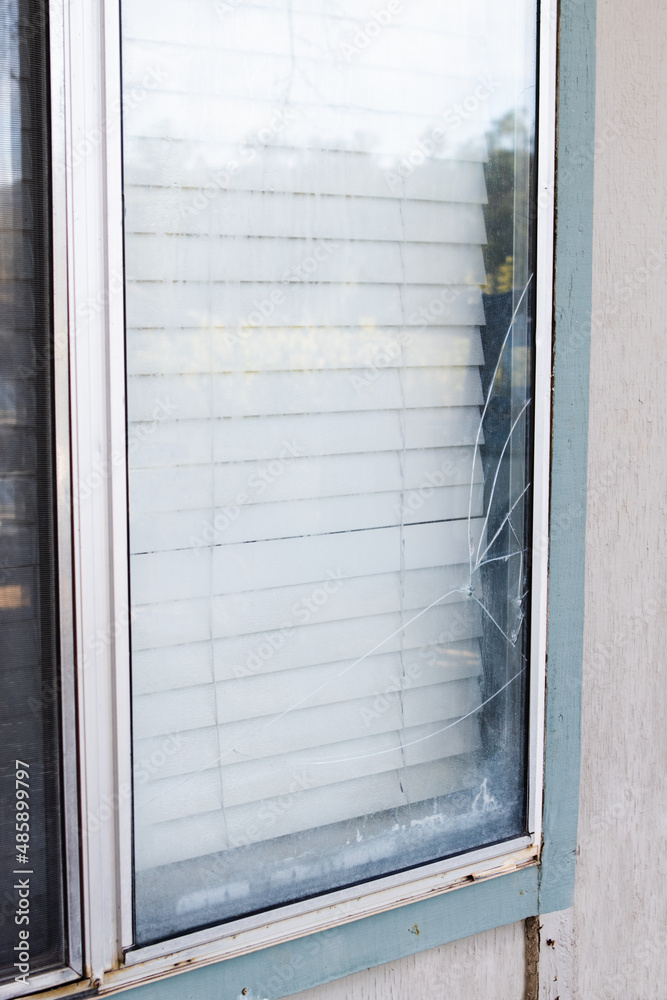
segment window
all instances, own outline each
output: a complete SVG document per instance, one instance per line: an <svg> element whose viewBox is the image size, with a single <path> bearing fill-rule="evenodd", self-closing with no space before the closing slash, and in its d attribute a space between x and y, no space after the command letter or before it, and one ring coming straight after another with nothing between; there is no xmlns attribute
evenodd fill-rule
<svg viewBox="0 0 667 1000"><path fill-rule="evenodd" d="M68 299L71 403L53 366L59 482L59 540L39 552L45 582L59 572L61 638L57 664L43 666L58 696L41 701L53 744L54 856L66 861L49 912L59 950L6 995L46 988L48 964L66 978L79 976L78 874L63 828L71 805L75 700L79 754L80 852L85 945L82 976L102 992L224 957L228 976L264 974L276 943L310 939L312 980L336 974L318 955L318 933L354 921L356 938L374 921L384 948L397 948L393 917L436 906L439 918L414 948L477 929L445 890L466 881L490 923L537 913L537 861L540 843L546 590L546 505L549 455L550 211L537 229L538 192L550 194L555 29L542 4L539 139L537 129L537 11L534 3L309 4L302 1L161 3L142 1L51 8L54 310L57 331ZM68 475L63 456L70 452L74 502L65 509ZM75 638L76 693L67 684ZM75 624L67 620L68 590L74 594ZM64 572L73 550L73 587ZM53 447L46 422L41 447Z"/></svg>
<svg viewBox="0 0 667 1000"><path fill-rule="evenodd" d="M71 666L71 608L68 593L68 558L58 564L58 541L68 549L67 518L56 528L56 480L66 475L65 462L55 454L55 428L63 414L54 410L55 379L62 379L62 357L54 357L53 274L51 264L51 230L48 62L45 5L31 0L8 0L0 4L0 84L2 112L0 131L0 659L2 675L0 709L0 863L2 867L0 915L0 984L16 981L24 990L30 974L47 974L54 985L80 973L80 931L78 925L78 865L76 861L76 831L71 796L75 784Z"/></svg>
<svg viewBox="0 0 667 1000"><path fill-rule="evenodd" d="M139 945L378 878L492 843L527 837L526 762L532 367L532 233L528 223L533 145L535 14L534 5L389 4L386 8L297 5L204 5L186 22L181 5L121 4L124 104L123 133L134 783L135 942Z"/></svg>

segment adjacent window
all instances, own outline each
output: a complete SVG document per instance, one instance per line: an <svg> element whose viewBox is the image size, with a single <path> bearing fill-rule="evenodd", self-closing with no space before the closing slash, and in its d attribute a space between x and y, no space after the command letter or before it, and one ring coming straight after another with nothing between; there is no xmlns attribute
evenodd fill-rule
<svg viewBox="0 0 667 1000"><path fill-rule="evenodd" d="M48 67L45 4L31 0L1 0L0 9L0 743L0 982L19 980L17 989L26 991L30 976L68 964L66 867L64 856L60 657L55 515L55 484L53 383L54 377L53 350Z"/></svg>
<svg viewBox="0 0 667 1000"><path fill-rule="evenodd" d="M532 169L535 128L535 5L528 0L367 4L270 0L265 3L128 0L121 4L130 570L133 716L135 944L140 945L526 835L533 353Z"/></svg>

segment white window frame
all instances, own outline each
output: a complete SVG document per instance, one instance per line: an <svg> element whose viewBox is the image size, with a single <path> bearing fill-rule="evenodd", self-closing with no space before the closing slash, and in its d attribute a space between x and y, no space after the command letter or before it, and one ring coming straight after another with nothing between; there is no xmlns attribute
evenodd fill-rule
<svg viewBox="0 0 667 1000"><path fill-rule="evenodd" d="M65 471L72 465L73 594L75 623L80 802L83 975L87 981L62 990L70 996L90 985L103 993L250 952L446 892L473 879L492 878L538 862L541 842L545 688L552 309L554 157L556 70L556 0L543 0L540 9L537 261L534 432L532 621L530 659L528 836L309 900L135 949L132 934L132 796L128 570L121 129L120 0L50 0L54 171L54 225L56 316L69 312L69 393L62 373L57 385L59 477L61 520L69 508ZM81 936L76 921L77 888L71 879L73 968L33 978L29 992L55 987L81 973ZM69 565L69 530L60 537L61 563ZM0 987L0 999L25 993L11 985ZM63 417L70 407L71 441ZM65 751L71 765L76 750L70 745ZM67 573L60 585L70 587Z"/></svg>

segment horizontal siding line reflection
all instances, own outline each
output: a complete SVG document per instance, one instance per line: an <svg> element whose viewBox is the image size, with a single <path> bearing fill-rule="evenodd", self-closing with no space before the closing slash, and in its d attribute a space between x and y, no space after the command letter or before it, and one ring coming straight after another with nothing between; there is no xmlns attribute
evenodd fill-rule
<svg viewBox="0 0 667 1000"><path fill-rule="evenodd" d="M425 661L420 676L416 672L421 665L413 663L412 673L402 668L398 659L395 667L385 668L385 662L389 657L376 656L367 658L355 674L345 673L346 661L332 661L265 674L223 679L136 695L134 703L138 721L144 714L153 717L157 706L171 706L170 711L177 711L184 698L196 699L208 696L211 704L216 706L216 723L209 723L202 718L201 725L189 726L178 732L190 732L226 725L240 726L262 719L270 719L286 710L307 712L322 706L347 704L356 708L355 703L384 694L394 700L403 693L428 690L432 694L450 694L451 688L445 693L443 685L468 684L479 679L483 673L481 657L466 671L431 669L426 677ZM461 713L459 704L449 710L441 705L438 709L439 718L456 717ZM165 733L154 733L137 739L152 739ZM296 697L298 708L289 708ZM218 697L216 701L213 690L215 684Z"/></svg>
<svg viewBox="0 0 667 1000"><path fill-rule="evenodd" d="M352 111L356 114L370 114L392 118L409 117L411 121L421 121L445 131L439 104L437 109L426 111L416 105L409 107L404 104L400 109L383 107L379 104L361 103L345 103L345 98L340 99L326 103L327 111L343 113ZM277 102L269 96L252 97L236 93L231 90L225 93L221 88L213 97L208 89L202 91L175 86L171 88L163 87L153 89L152 93L162 97L181 98L195 102L198 98L206 100L210 104L219 104L223 106L231 102L241 102L256 106L264 107L269 115L283 113ZM445 104L443 110L447 112L449 104L466 97L479 85L479 79L462 74L446 78L461 84ZM483 101L478 101L478 106L465 122L473 125L481 122L488 127L488 111ZM296 114L307 113L321 106L304 98L290 103L289 110L294 110ZM389 68L373 67L378 76L383 70L391 72ZM133 87L132 81L125 81L125 87ZM252 53L261 59L263 54ZM292 123L288 118L287 125ZM331 63L332 68L337 64Z"/></svg>
<svg viewBox="0 0 667 1000"><path fill-rule="evenodd" d="M369 189L366 197L383 199L378 193L377 176L395 168L394 160L399 162L411 152L412 142L408 148L380 152L367 149L340 146L319 147L316 151L320 161L333 157L348 157L363 160L363 166L371 166L377 171L374 189ZM208 167L209 180L213 183L213 175L219 171L228 169L228 163L238 155L238 149L247 147L256 148L251 141L232 142L228 139L211 137L197 138L174 136L168 142L172 150L181 144L184 151L198 145L204 147L209 154L223 149L229 157L228 161L217 160ZM483 171L484 164L488 162L488 155L460 149L451 152L443 149L443 154L451 153L426 161L432 167L464 166L471 172L478 168ZM326 180L316 187L311 179L309 189L300 188L298 180L292 187L273 186L273 192L293 195L306 194L324 195L339 194L349 198L363 193L349 187L343 189L339 182L335 191L326 191ZM265 160L269 153L285 154L305 160L308 155L313 153L313 147L282 144L275 142L259 148ZM143 132L126 133L126 139L131 149L133 144L164 144L164 137ZM236 185L253 174L254 161L235 171L230 177L229 190L251 190ZM140 166L131 159L125 168L128 188L136 185ZM403 198L387 184L384 200L398 200ZM410 190L420 178L417 173L403 178ZM408 196L408 200L422 201L418 195ZM480 204L487 204L483 197L480 190ZM386 162L386 168L381 166L379 161ZM469 185L475 178L468 178ZM313 164L303 163L309 167Z"/></svg>
<svg viewBox="0 0 667 1000"><path fill-rule="evenodd" d="M364 200L373 205L428 204L474 209L488 204L482 161L460 159L428 159L423 166L402 178L400 189L395 188L387 181L387 170L369 152L325 149L318 157L317 182L313 177L313 165L301 149L275 144L264 148L261 158L245 165L243 169L232 170L230 166L239 153L228 141L201 140L198 161L191 162L192 143L175 138L167 144L163 137L129 136L126 141L130 162L126 164L126 200L146 192L157 198L183 190L210 191L215 199L221 194L254 200L256 194L271 195L276 199L314 198L324 205L330 197L347 201ZM265 170L269 166L272 171L271 191L266 191ZM183 155L183 162L179 162L178 153ZM345 184L339 174L345 174Z"/></svg>
<svg viewBox="0 0 667 1000"><path fill-rule="evenodd" d="M276 705L275 709L255 715L244 715L240 720L230 721L217 710L212 685L141 696L135 700L137 738L151 738L168 735L173 731L172 721L163 730L159 727L144 731L139 720L145 714L153 719L179 711L178 703L189 698L193 717L203 710L197 703L200 696L213 713L208 721L202 720L202 729L216 727L219 738L227 739L229 756L236 751L235 742L241 746L252 739L254 745L243 754L246 760L277 757L290 752L299 752L320 748L324 729L328 732L327 743L334 744L357 737L398 731L401 723L401 699L413 703L410 720L405 722L405 729L426 724L434 725L464 716L479 703L479 675L444 680L419 687L413 686L406 674L404 687L397 689L391 703L392 711L377 712L373 727L364 724L360 709L372 710L373 702L381 692L381 688L366 694L345 693L342 676L337 689L335 677L327 678L310 692L300 693L294 706ZM319 717L325 709L332 709L339 715L340 725L319 728ZM312 723L310 731L296 727L302 738L296 741L289 728L295 715L300 722ZM265 730L264 723L275 720L267 739L263 744L257 739ZM275 725L280 725L282 748L277 747ZM179 733L197 732L198 726L189 725ZM224 697L224 681L217 683L219 697ZM239 762L232 757L222 764L223 768ZM322 697L311 705L306 702L318 695ZM340 729L345 725L349 727L345 737ZM328 697L322 696L323 689L328 690Z"/></svg>
<svg viewBox="0 0 667 1000"><path fill-rule="evenodd" d="M456 42L476 40L469 30L443 30L436 28L424 28L404 21L405 11L398 11L401 18L399 23L383 25L383 30L391 29L398 30L403 34L407 31L430 38L441 36ZM153 45L162 49L168 46L179 49L191 51L192 43L158 39L152 36L133 35L128 28L128 33L124 34L123 41L125 46L134 44ZM348 14L339 14L330 10L326 14L327 21L338 21L346 23L353 32L363 29L364 23L372 20L372 10L360 17ZM238 55L238 47L227 49L215 44L207 44L202 38L197 45L197 53L209 51L217 56L227 54ZM269 12L276 13L276 8L270 5L250 3L244 0L243 7L247 12ZM441 72L409 69L409 76L421 75L434 77L440 81L448 78ZM319 19L319 15L308 10L296 8L295 13L301 17L309 17L314 20ZM317 58L299 54L299 62L313 62L316 66ZM332 59L332 64L341 66L344 71L350 71L350 64ZM251 54L285 56L280 52L257 51ZM373 65L373 69L379 68L394 71L396 66L378 67ZM476 38L480 39L484 36L480 33Z"/></svg>
<svg viewBox="0 0 667 1000"><path fill-rule="evenodd" d="M291 632L297 646L300 641L299 630L321 631L321 626L331 627L357 625L361 620L394 617L404 614L412 616L423 608L409 601L401 612L387 602L382 609L375 607L360 614L346 602L332 613L304 624L293 619L285 621L282 628L276 623L260 623L255 630L247 623L244 631L232 635L223 621L219 628L209 629L207 637L158 647L136 649L133 653L137 682L147 670L153 680L165 660L170 664L168 680L147 689L142 685L135 693L135 697L148 697L158 693L264 676L310 670L345 669L357 653L351 652L342 660L335 649L329 657L320 645L318 657L312 661L274 665L262 655L281 651L286 643L274 647L267 638ZM447 661L458 655L481 662L479 648L472 649L471 644L478 643L482 629L479 609L459 588L436 606L439 618L432 634L419 633L416 641L399 644L369 655L363 662L371 664L377 659L401 658L404 663L412 662L425 649L441 678L447 682L453 677L478 675L482 670L471 670L458 676ZM184 682L184 672L193 657L200 661L190 683ZM160 605L137 607L137 616L153 607L166 607L175 601ZM214 616L225 595L212 598ZM407 623L402 632L411 639L414 630ZM266 641L269 646L258 653ZM304 607L302 598L295 604ZM205 725L198 720L197 730Z"/></svg>
<svg viewBox="0 0 667 1000"><path fill-rule="evenodd" d="M252 188L221 187L214 182L214 172L217 168L212 166L208 183L186 183L173 184L161 183L158 179L154 182L129 181L125 186L126 193L174 194L183 191L195 193L204 189L209 190L217 195L227 195L238 200L243 196L254 199L260 197L268 203L285 198L297 204L303 199L308 199L320 205L335 202L349 206L361 202L380 203L384 205L387 201L398 204L413 203L423 206L431 205L438 206L448 205L463 209L477 209L485 207L488 202L481 197L477 198L457 199L451 197L418 197L414 195L403 196L387 188L387 194L381 188L368 192L356 192L344 193L333 191L296 190L292 188L282 190L273 186ZM348 238L363 241L373 238L360 236ZM133 234L137 230L125 227L126 234ZM238 175L230 179L242 179L243 175L240 171ZM280 235L275 238L290 239L289 235ZM239 234L252 239L253 233ZM461 241L477 245L474 240ZM443 245L451 241L441 240ZM332 156L339 151L330 151ZM223 237L230 235L222 232ZM150 141L148 136L143 141ZM360 153L351 155L368 155ZM434 161L445 163L450 161Z"/></svg>
<svg viewBox="0 0 667 1000"><path fill-rule="evenodd" d="M430 286L445 288L457 288L468 285L472 287L485 288L485 282L476 280L457 280L455 284L439 280L426 281L422 278L418 280L383 281L375 279L371 282L361 279L357 281L347 280L326 280L314 278L306 281L283 281L280 277L272 278L253 278L241 279L209 278L203 279L181 278L161 279L127 277L126 285L182 285L199 286L204 289L219 285L230 286L247 285L272 287L278 285L285 288L285 294L289 294L290 288L295 288L301 285L317 285L338 286L344 288L364 287L370 284L374 286L402 287L404 285L417 287ZM393 244L398 241L386 241ZM296 327L301 324L289 324Z"/></svg>
<svg viewBox="0 0 667 1000"><path fill-rule="evenodd" d="M364 244L368 245L380 243L399 246L410 245L422 245L432 247L446 246L459 248L468 247L478 247L486 244L486 239L473 243L468 240L458 242L454 240L441 241L436 235L432 238L374 237L363 238L357 236L321 235L316 232L312 235L289 235L279 236L269 233L254 233L250 234L217 232L210 233L187 230L165 229L155 230L136 228L126 231L127 236L176 239L198 239L209 243L215 239L227 243L238 241L266 241L271 240L287 242L318 243L335 243L343 241L347 244ZM198 192L202 190L202 185L191 189L184 188L180 190ZM359 282L337 282L347 284L366 283L363 279ZM419 284L428 284L429 282L420 281ZM200 279L203 284L207 279ZM383 282L372 282L377 285ZM256 194L264 195L263 191ZM390 281L386 284L396 284Z"/></svg>
<svg viewBox="0 0 667 1000"><path fill-rule="evenodd" d="M228 542L218 541L202 544L201 548L221 548L228 544L251 545L268 541L283 541L341 535L347 535L359 532L377 531L400 526L401 521L391 523L384 523L369 527L365 526L347 529L284 536L273 534L269 536L243 540L235 540ZM459 518L443 518L427 521L410 521L410 527L422 526L434 524L441 524L454 523L465 519ZM151 555L157 552L170 552L187 551L195 546L182 546L172 549L154 549L133 551L132 555Z"/></svg>
<svg viewBox="0 0 667 1000"><path fill-rule="evenodd" d="M309 623L350 619L385 613L401 606L411 612L430 605L434 594L445 595L437 607L460 603L463 599L463 589L469 578L468 563L408 571L402 587L396 570L378 574L346 575L340 589L327 600L313 606L307 615L303 613L304 600L313 604L312 595L332 578L325 572L300 583L232 593L212 594L183 600L168 599L142 608L142 614L152 611L172 620L179 612L189 619L197 615L197 607L207 610L205 633L195 639L173 636L173 647L137 650L132 654L142 670L148 669L160 687L164 687L168 676L176 680L166 686L178 687L183 671L187 669L187 677L199 676L206 680L211 678L215 656L210 644L211 637L232 638L278 631L288 622L292 623L308 618Z"/></svg>
<svg viewBox="0 0 667 1000"><path fill-rule="evenodd" d="M179 335L194 333L198 335L223 336L229 334L239 342L225 343L225 347L240 347L241 343L265 331L278 332L287 328L291 331L326 331L332 329L328 324L314 326L310 321L276 325L268 323L256 326L246 326L239 320L224 324L214 320L210 321L205 320L200 326L187 325L175 326L173 322L159 322L148 325L136 324L128 329L128 333L172 332ZM453 319L450 324L433 324L420 320L422 326L410 326L405 322L383 322L376 328L379 334L383 331L397 331L396 339L405 336L419 337L441 329L444 336L448 330L460 329L463 324L477 333L484 322L478 319L466 324ZM269 377L277 371L289 372L300 371L316 372L327 371L359 372L371 366L374 359L370 358L368 362L361 360L345 367L328 369L315 365L310 365L306 368L270 368L249 370L245 368L212 371L208 368L200 374L264 375ZM473 367L479 368L480 362L452 364L440 362L431 364L410 364L401 362L401 367L430 370ZM335 330L341 332L359 330L359 323L339 323L335 323ZM197 373L179 370L168 374L181 375L185 378ZM129 377L154 375L154 373L129 372ZM408 350L419 346L413 342L405 346ZM459 406L464 404L453 402L439 405ZM382 353L383 343L377 342L378 353ZM173 282L182 285L190 284L186 282ZM313 282L310 287L318 287ZM244 336L239 336L239 328ZM274 282L266 284L278 285Z"/></svg>
<svg viewBox="0 0 667 1000"><path fill-rule="evenodd" d="M333 372L351 375L369 368L371 364L366 365L360 364L352 367L332 368L309 368L297 369L291 368L227 370L177 373L169 373L169 378L181 378L186 380L194 376L199 377L213 376L223 378L241 378L245 376L258 376L269 379L276 374L290 374L300 373L315 374ZM405 368L415 372L433 373L439 369L450 372L454 369L479 369L478 364L448 365L401 364L390 366L393 370ZM158 373L139 373L129 375L129 381L165 377ZM450 408L444 401L434 406L424 405L423 409L440 408ZM377 407L380 411L389 412L399 410L399 407ZM451 408L461 408L474 404L454 402ZM334 410L313 411L303 411L302 416L311 415L316 412L338 412ZM232 415L225 417L211 415L211 419L235 419ZM248 418L264 414L247 414ZM131 417L130 422L142 422L141 420L135 421ZM269 326L256 329L271 329ZM169 416L170 420L179 418ZM296 415L292 410L289 415ZM344 412L350 412L347 408Z"/></svg>
<svg viewBox="0 0 667 1000"><path fill-rule="evenodd" d="M262 658L258 656L251 667L229 673L216 668L208 640L171 647L168 651L154 650L135 653L133 659L133 697L142 697L223 683L227 692L242 691L248 686L262 697L275 698L275 692L285 684L298 693L315 680L318 687L325 678L347 676L349 685L365 684L364 694L393 691L399 677L405 674L411 686L422 686L483 674L479 636L447 641L441 628L434 642L391 652L380 652L365 658L363 673L344 674L349 660L335 660L314 665L294 666L273 673L262 668ZM261 631L262 623L257 621L250 632L246 622L244 632L254 644L269 634L281 631L274 628ZM461 604L463 597L460 591L449 596L439 607ZM340 608L329 620L342 622L349 616ZM410 601L404 610L409 613L418 609ZM459 615L457 624L464 623L465 616ZM225 639L224 632L218 627L219 638ZM272 700L271 709L276 709Z"/></svg>

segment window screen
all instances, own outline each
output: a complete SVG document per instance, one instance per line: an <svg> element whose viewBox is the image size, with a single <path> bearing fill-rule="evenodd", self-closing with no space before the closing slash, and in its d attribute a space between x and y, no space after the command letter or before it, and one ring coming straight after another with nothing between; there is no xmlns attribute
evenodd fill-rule
<svg viewBox="0 0 667 1000"><path fill-rule="evenodd" d="M402 870L525 833L528 549L530 499L531 259L530 203L535 91L535 11L531 3L437 0L379 5L346 0L126 1L122 5L130 571L132 650L136 941L143 943Z"/></svg>
<svg viewBox="0 0 667 1000"><path fill-rule="evenodd" d="M66 964L63 843L61 802L60 699L54 510L55 496L52 415L53 392L49 159L49 101L47 81L47 4L31 0L0 0L0 867L0 978L31 983L30 975Z"/></svg>

